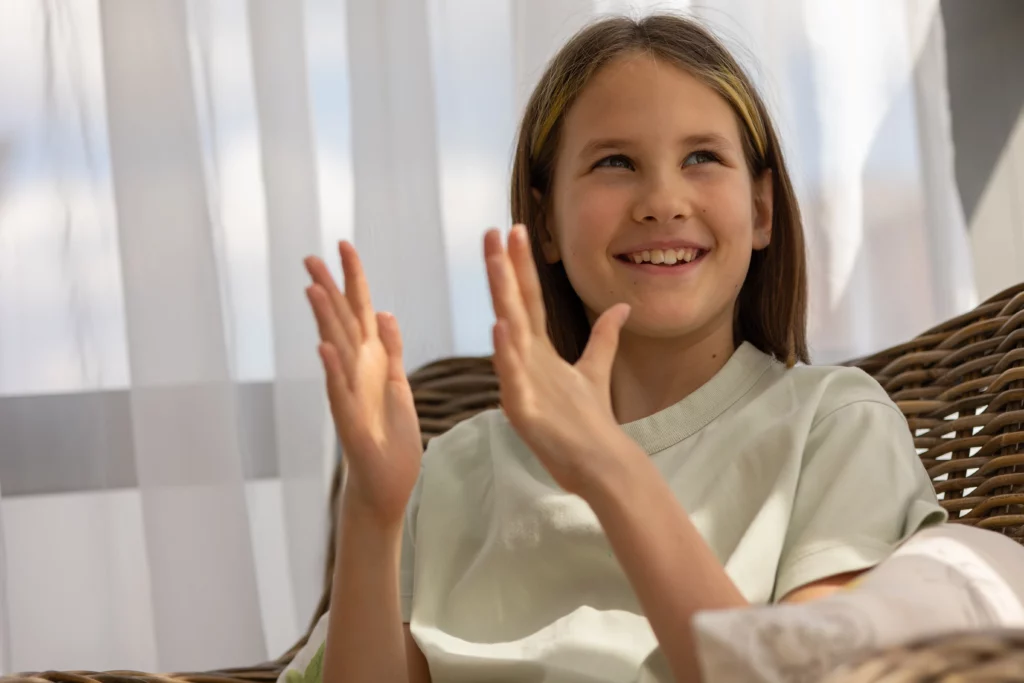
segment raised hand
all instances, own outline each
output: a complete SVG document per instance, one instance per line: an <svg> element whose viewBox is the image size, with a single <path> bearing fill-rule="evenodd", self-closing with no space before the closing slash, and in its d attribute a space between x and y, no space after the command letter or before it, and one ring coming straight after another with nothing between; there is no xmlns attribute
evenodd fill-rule
<svg viewBox="0 0 1024 683"><path fill-rule="evenodd" d="M339 290L324 263L316 257L306 258L305 265L314 282L306 291L315 315L320 339L319 352L326 374L327 389L332 415L348 466L343 500L345 506L354 506L381 524L392 525L400 522L419 473L422 450L418 420L411 391L402 363L402 343L397 322L389 313L374 313L364 273L357 252L351 244L342 241L339 247L345 283L345 293Z"/></svg>
<svg viewBox="0 0 1024 683"><path fill-rule="evenodd" d="M503 246L500 234L492 230L485 236L485 256L492 299L497 320L494 330L495 366L499 378L502 406L512 425L560 486L570 492L580 494L597 469L614 463L613 445L624 436L614 417L610 396L610 377L621 329L629 314L629 305L619 303L605 311L594 324L587 347L577 363L572 366L558 354L547 333L545 312L536 267L533 261L525 229L516 225L511 232L507 252Z"/></svg>

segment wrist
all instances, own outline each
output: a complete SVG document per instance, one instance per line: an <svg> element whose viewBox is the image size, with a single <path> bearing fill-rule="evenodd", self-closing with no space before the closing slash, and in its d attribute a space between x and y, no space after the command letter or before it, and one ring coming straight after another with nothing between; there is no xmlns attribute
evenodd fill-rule
<svg viewBox="0 0 1024 683"><path fill-rule="evenodd" d="M362 534L374 534L382 537L395 536L400 536L403 526L404 514L383 516L377 511L362 502L360 498L352 492L343 490L340 502L338 532L346 530Z"/></svg>
<svg viewBox="0 0 1024 683"><path fill-rule="evenodd" d="M624 498L628 499L638 477L642 477L644 470L654 467L647 454L640 446L621 430L617 428L616 433L602 440L600 457L587 458L594 465L588 468L582 483L581 495L598 513L598 508L616 505Z"/></svg>

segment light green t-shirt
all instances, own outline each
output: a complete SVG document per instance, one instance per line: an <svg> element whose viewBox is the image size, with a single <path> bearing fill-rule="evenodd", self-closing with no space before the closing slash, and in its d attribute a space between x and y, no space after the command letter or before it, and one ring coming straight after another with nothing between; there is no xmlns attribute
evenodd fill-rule
<svg viewBox="0 0 1024 683"><path fill-rule="evenodd" d="M902 538L946 518L916 453L905 419L877 382L858 369L808 366L789 369L749 344L743 344L709 382L674 406L622 427L650 456L743 595L752 603L769 603L802 586L828 576L871 567L887 557ZM581 498L561 491L500 412L494 409L468 420L431 442L406 517L401 570L402 612L429 663L434 683L496 681L579 683L636 683L671 680L651 628L592 510Z"/></svg>

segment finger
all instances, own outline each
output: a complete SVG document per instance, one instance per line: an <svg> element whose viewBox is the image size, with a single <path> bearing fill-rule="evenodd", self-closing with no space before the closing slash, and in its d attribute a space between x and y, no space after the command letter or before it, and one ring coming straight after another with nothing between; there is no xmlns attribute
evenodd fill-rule
<svg viewBox="0 0 1024 683"><path fill-rule="evenodd" d="M521 350L530 336L530 326L516 279L510 261L502 243L500 233L496 230L489 230L485 237L485 258L492 302L497 320L507 320L511 339Z"/></svg>
<svg viewBox="0 0 1024 683"><path fill-rule="evenodd" d="M585 374L593 380L610 378L610 373L617 349L621 330L629 315L630 309L629 304L617 304L604 312L593 325L588 343L576 366Z"/></svg>
<svg viewBox="0 0 1024 683"><path fill-rule="evenodd" d="M493 328L493 342L495 351L493 359L495 370L499 380L499 387L506 410L512 406L518 405L524 394L524 384L521 359L511 337L511 331L507 320L502 319L497 321Z"/></svg>
<svg viewBox="0 0 1024 683"><path fill-rule="evenodd" d="M515 225L509 237L509 252L516 276L525 309L533 332L537 335L547 335L544 303L537 268L533 258L526 230L523 225Z"/></svg>
<svg viewBox="0 0 1024 683"><path fill-rule="evenodd" d="M307 286L305 292L316 323L318 335L321 341L334 343L336 336L332 319L336 320L333 310L325 310L331 308L329 304L325 305L326 296L319 284Z"/></svg>
<svg viewBox="0 0 1024 683"><path fill-rule="evenodd" d="M318 347L318 352L325 370L328 397L333 415L350 415L353 403L346 375L342 367L341 361L335 347L329 343L321 343Z"/></svg>
<svg viewBox="0 0 1024 683"><path fill-rule="evenodd" d="M380 337L388 356L388 380L393 381L400 381L406 379L403 361L403 345L399 328L397 321L391 313L377 313L377 324Z"/></svg>
<svg viewBox="0 0 1024 683"><path fill-rule="evenodd" d="M353 312L362 329L363 338L377 336L376 317L373 310L369 289L360 259L353 245L345 240L338 244L345 278L345 294Z"/></svg>
<svg viewBox="0 0 1024 683"><path fill-rule="evenodd" d="M314 284L307 288L307 297L313 310L317 325L318 331L321 341L331 344L336 351L345 371L349 371L353 365L353 360L355 352L350 340L344 330L334 308L331 303L327 294L319 284Z"/></svg>
<svg viewBox="0 0 1024 683"><path fill-rule="evenodd" d="M348 338L350 344L354 347L362 341L362 336L359 325L344 294L340 291L326 264L320 259L316 257L309 257L305 261L307 271L314 282L324 289L339 321L341 326Z"/></svg>

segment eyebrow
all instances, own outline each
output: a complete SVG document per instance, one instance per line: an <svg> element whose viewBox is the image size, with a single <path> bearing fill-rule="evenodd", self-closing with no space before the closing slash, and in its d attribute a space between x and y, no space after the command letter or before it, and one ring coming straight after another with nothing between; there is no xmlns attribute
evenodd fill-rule
<svg viewBox="0 0 1024 683"><path fill-rule="evenodd" d="M730 140L725 136L718 133L707 132L688 136L680 142L685 146L697 146L701 145L718 146L727 146L731 145Z"/></svg>
<svg viewBox="0 0 1024 683"><path fill-rule="evenodd" d="M580 156L587 157L604 151L627 148L634 144L631 140L623 138L598 138L587 143L581 151ZM706 145L718 147L725 147L731 144L727 138L721 134L710 132L692 134L679 140L679 145L687 147Z"/></svg>

